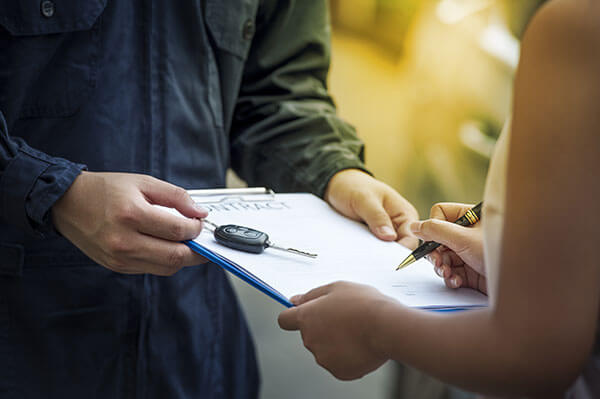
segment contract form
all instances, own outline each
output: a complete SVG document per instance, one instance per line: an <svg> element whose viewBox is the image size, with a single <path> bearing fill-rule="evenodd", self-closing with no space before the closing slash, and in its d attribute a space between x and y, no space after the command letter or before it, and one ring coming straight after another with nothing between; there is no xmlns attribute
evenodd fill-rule
<svg viewBox="0 0 600 399"><path fill-rule="evenodd" d="M192 193L192 198L209 211L208 219L218 225L240 225L264 232L280 246L298 248L318 255L315 259L299 256L281 251L267 249L258 255L229 248L217 243L211 231L205 228L190 246L223 267L249 282L245 277L250 277L255 286L285 305L290 306L289 298L297 294L302 294L316 287L337 281L347 281L369 285L407 306L437 310L480 307L487 305L487 297L477 291L465 288L451 289L446 287L443 280L434 273L433 267L425 258L399 272L395 271L398 262L410 254L410 250L395 242L384 242L375 237L364 224L349 219L339 214L325 202L314 195L305 193L242 196L235 195L202 196L200 190Z"/></svg>

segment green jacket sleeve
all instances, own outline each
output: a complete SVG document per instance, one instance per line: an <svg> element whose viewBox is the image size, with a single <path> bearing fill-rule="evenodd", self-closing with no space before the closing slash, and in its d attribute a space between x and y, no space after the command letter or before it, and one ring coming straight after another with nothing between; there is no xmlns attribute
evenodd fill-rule
<svg viewBox="0 0 600 399"><path fill-rule="evenodd" d="M256 22L256 32L245 68L231 132L232 166L237 173L252 186L267 186L277 191L307 191L323 197L329 179L340 170L351 168L364 169L364 145L357 137L353 128L338 117L332 100L327 91L326 80L330 62L330 28L326 0L263 0Z"/></svg>

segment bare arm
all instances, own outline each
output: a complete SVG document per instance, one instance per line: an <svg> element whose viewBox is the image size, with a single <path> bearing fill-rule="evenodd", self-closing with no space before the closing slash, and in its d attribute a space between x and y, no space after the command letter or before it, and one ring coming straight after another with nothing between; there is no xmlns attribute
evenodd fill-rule
<svg viewBox="0 0 600 399"><path fill-rule="evenodd" d="M597 27L600 16L597 3L585 1L555 1L541 11L532 22L524 41L522 58L515 85L514 115L510 150L503 246L499 279L493 283L493 307L486 311L446 316L435 316L398 309L406 317L383 317L394 322L394 328L382 328L393 358L411 363L449 382L474 390L502 394L561 390L567 387L579 373L591 349L598 316L600 269L595 253L600 230L600 219L596 211L600 197L598 173L600 169L600 62L598 58L600 33Z"/></svg>
<svg viewBox="0 0 600 399"><path fill-rule="evenodd" d="M300 306L281 313L280 323L284 329L300 329L304 343L315 355L317 361L339 378L352 380L372 370L389 358L408 363L447 382L475 391L501 395L512 394L543 395L564 391L580 372L592 347L598 314L600 266L595 258L595 248L600 232L600 218L595 211L600 198L600 183L597 175L600 170L600 87L599 30L600 13L596 2L584 0L554 0L543 8L533 20L524 40L522 59L515 85L515 99L507 186L508 190L500 273L489 280L491 305L488 309L457 314L439 314L410 310L367 289L344 283L324 287L295 300Z"/></svg>

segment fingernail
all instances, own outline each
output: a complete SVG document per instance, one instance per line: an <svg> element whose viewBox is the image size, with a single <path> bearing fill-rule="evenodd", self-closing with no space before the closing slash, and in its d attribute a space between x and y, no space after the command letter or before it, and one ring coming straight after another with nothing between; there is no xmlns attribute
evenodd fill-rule
<svg viewBox="0 0 600 399"><path fill-rule="evenodd" d="M296 295L290 298L290 302L293 302L291 303L296 304L300 302L302 296L300 295Z"/></svg>
<svg viewBox="0 0 600 399"><path fill-rule="evenodd" d="M436 267L435 269L436 273L439 277L443 277L443 268L441 267Z"/></svg>
<svg viewBox="0 0 600 399"><path fill-rule="evenodd" d="M194 208L199 212L203 213L208 214L208 211L200 205L198 204L194 204Z"/></svg>
<svg viewBox="0 0 600 399"><path fill-rule="evenodd" d="M420 232L422 223L420 222L412 222L409 227L412 233L418 233Z"/></svg>
<svg viewBox="0 0 600 399"><path fill-rule="evenodd" d="M454 277L452 277L450 281L452 286L452 287L457 288L458 286L458 279L455 275Z"/></svg>
<svg viewBox="0 0 600 399"><path fill-rule="evenodd" d="M386 225L387 226L382 226L377 228L379 235L389 237L394 237L396 236L396 232L390 227Z"/></svg>

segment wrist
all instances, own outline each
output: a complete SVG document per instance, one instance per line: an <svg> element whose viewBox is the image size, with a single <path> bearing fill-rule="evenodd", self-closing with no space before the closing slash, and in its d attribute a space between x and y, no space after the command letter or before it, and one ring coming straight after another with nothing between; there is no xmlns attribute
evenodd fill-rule
<svg viewBox="0 0 600 399"><path fill-rule="evenodd" d="M403 307L396 301L388 297L384 297L375 303L374 309L371 322L367 328L367 341L369 346L373 352L386 359L391 359L393 351L389 337L391 335L390 330L395 318L402 318L401 314Z"/></svg>
<svg viewBox="0 0 600 399"><path fill-rule="evenodd" d="M51 216L54 229L61 234L63 225L68 221L69 209L71 204L77 204L78 200L73 198L78 198L79 194L86 191L85 187L89 184L87 182L93 174L92 172L82 171L75 179L67 190L54 204L51 209Z"/></svg>
<svg viewBox="0 0 600 399"><path fill-rule="evenodd" d="M348 187L348 183L352 181L356 182L356 179L374 179L371 175L360 169L351 168L345 169L339 171L332 176L327 185L324 196L325 201L332 205L332 201L335 201L336 194L342 189Z"/></svg>

